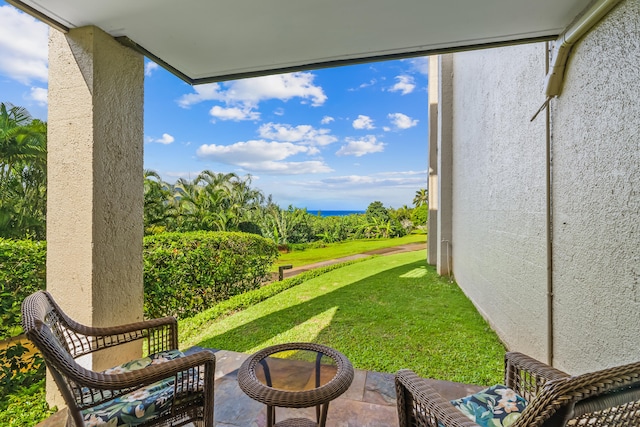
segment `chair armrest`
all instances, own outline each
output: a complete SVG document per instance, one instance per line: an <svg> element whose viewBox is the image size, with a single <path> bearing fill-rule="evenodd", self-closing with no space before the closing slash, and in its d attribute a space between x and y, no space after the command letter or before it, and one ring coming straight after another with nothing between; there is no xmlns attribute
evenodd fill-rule
<svg viewBox="0 0 640 427"><path fill-rule="evenodd" d="M397 399L397 407L400 427L438 427L442 425L449 427L479 427L472 421L439 394L425 379L418 376L412 371L407 369L402 369L396 373L395 380Z"/></svg>
<svg viewBox="0 0 640 427"><path fill-rule="evenodd" d="M505 385L530 402L537 396L547 382L555 379L568 377L570 375L522 353L516 352L509 352L505 354Z"/></svg>

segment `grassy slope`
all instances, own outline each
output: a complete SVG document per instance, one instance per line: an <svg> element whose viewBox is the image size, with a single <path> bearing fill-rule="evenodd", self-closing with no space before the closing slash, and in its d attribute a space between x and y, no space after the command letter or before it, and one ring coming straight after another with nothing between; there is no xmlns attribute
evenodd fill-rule
<svg viewBox="0 0 640 427"><path fill-rule="evenodd" d="M403 245L410 243L426 243L427 238L427 234L411 234L400 238L384 239L371 239L351 240L337 243L329 244L322 248L312 248L299 251L294 251L281 254L274 267L276 272L278 266L292 263L295 267L332 259L339 258L384 248Z"/></svg>
<svg viewBox="0 0 640 427"><path fill-rule="evenodd" d="M181 344L202 346L250 353L268 345L292 341L311 341L325 344L344 352L356 368L392 373L401 368L411 368L422 376L454 381L487 385L501 382L504 349L497 337L457 286L438 276L432 268L425 265L425 251L419 251L375 258L337 269L287 290L241 312L203 324L197 334Z"/></svg>

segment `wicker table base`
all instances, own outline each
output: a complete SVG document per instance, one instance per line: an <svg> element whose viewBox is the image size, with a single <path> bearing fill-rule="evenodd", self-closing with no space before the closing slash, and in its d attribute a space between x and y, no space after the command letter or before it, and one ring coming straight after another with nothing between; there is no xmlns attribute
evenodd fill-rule
<svg viewBox="0 0 640 427"><path fill-rule="evenodd" d="M318 424L315 422L306 418L294 418L288 419L277 423L274 427L318 427Z"/></svg>
<svg viewBox="0 0 640 427"><path fill-rule="evenodd" d="M325 427L329 402L341 395L349 388L354 376L354 370L349 360L341 353L329 347L313 343L289 343L268 347L253 354L242 364L238 372L238 385L250 397L267 405L267 427ZM303 408L316 406L316 422L302 418L293 418L276 423L275 407Z"/></svg>

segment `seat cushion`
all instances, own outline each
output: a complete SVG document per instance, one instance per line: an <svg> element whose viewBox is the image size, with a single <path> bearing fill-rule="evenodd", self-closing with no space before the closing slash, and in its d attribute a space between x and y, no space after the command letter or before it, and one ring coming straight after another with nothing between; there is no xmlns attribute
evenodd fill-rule
<svg viewBox="0 0 640 427"><path fill-rule="evenodd" d="M171 377L141 388L127 394L120 396L96 406L82 411L86 426L130 427L138 425L160 416L170 409L174 393L174 378ZM144 368L150 365L163 363L183 356L183 353L177 350L172 350L151 355L140 359L137 359L104 371L107 374L115 374L133 371Z"/></svg>
<svg viewBox="0 0 640 427"><path fill-rule="evenodd" d="M507 427L515 422L527 405L527 401L516 393L511 389L503 385L495 385L472 395L451 401L451 403L477 424L483 427Z"/></svg>

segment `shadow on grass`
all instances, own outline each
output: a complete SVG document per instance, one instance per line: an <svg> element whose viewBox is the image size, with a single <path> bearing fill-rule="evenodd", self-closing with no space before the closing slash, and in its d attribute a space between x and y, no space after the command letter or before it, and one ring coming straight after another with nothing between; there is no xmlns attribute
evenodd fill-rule
<svg viewBox="0 0 640 427"><path fill-rule="evenodd" d="M356 368L391 373L403 368L410 368L423 376L466 383L487 384L501 382L504 348L496 336L458 287L437 275L434 269L421 260L389 268L348 284L341 284L354 272L366 267L362 263L331 272L281 293L262 303L278 304L282 308L198 342L199 346L250 353L255 347L295 340L311 341L327 345L344 353ZM318 288L327 289L322 294Z"/></svg>

